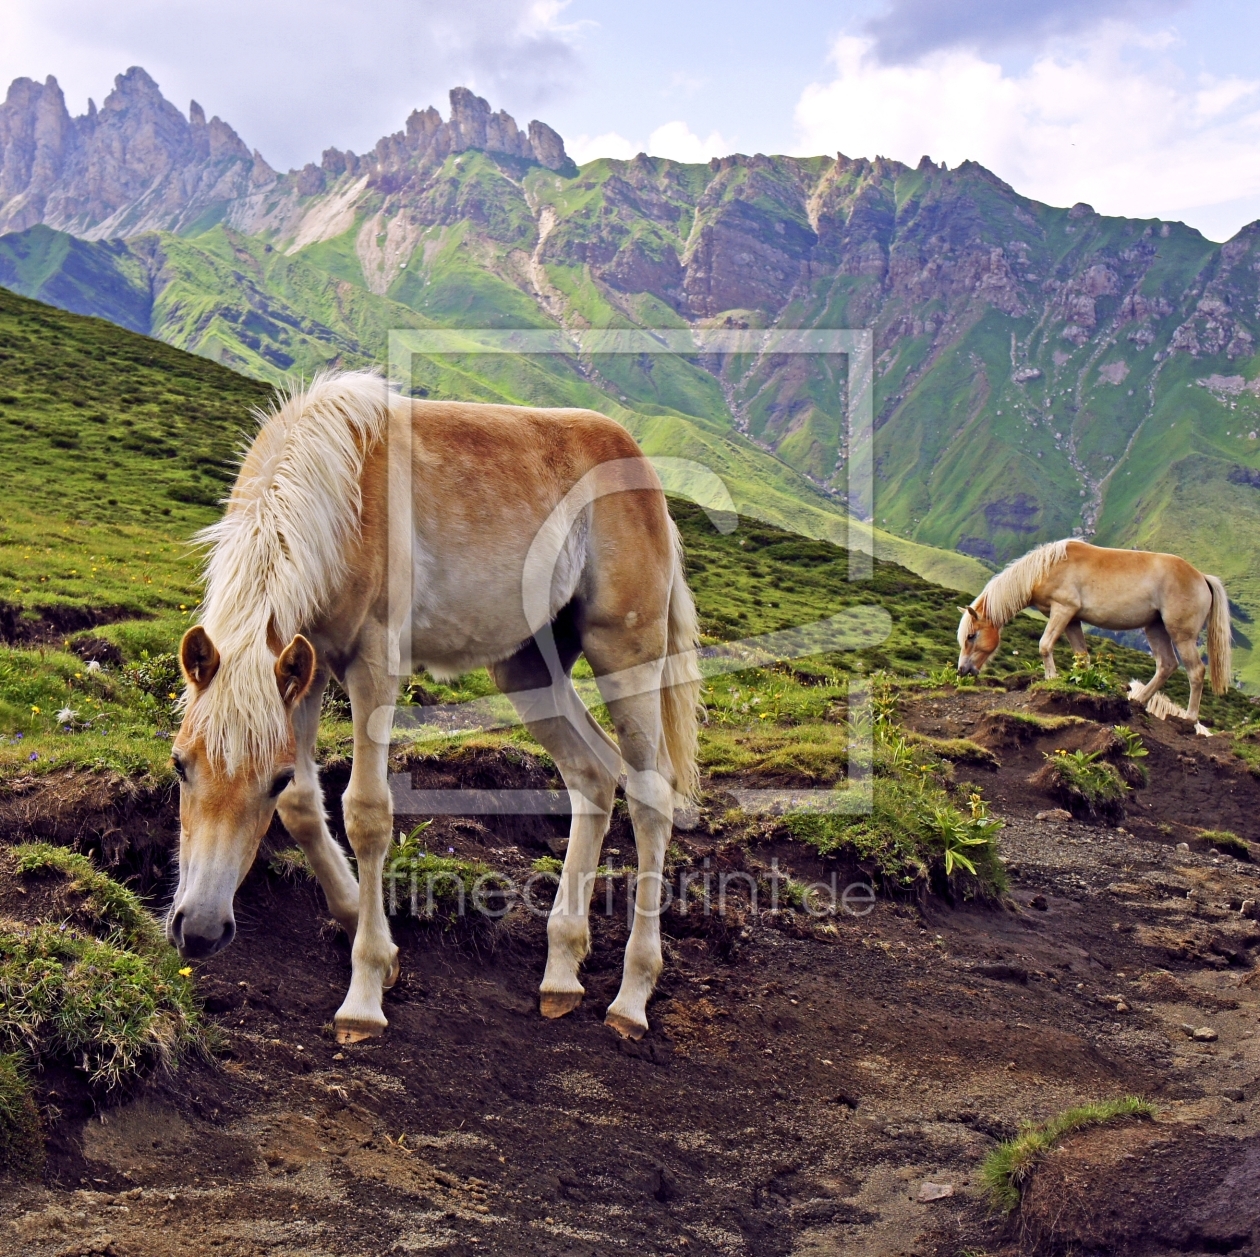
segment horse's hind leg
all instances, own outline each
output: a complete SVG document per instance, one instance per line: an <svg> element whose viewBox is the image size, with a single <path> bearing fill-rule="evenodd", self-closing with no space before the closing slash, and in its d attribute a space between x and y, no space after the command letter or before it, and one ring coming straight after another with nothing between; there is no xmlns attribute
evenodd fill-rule
<svg viewBox="0 0 1260 1257"><path fill-rule="evenodd" d="M293 724L297 751L294 780L279 796L277 807L282 823L304 853L325 895L330 912L353 941L356 932L359 909L359 889L342 848L333 838L327 826L323 799L314 752L322 700L328 677L322 670L293 715Z"/></svg>
<svg viewBox="0 0 1260 1257"><path fill-rule="evenodd" d="M633 630L616 625L583 631L583 646L613 720L626 770L626 796L634 831L638 861L632 929L626 949L621 989L606 1013L606 1022L625 1037L639 1039L648 1029L646 1006L662 967L660 921L664 859L672 827L674 791L664 750L660 692L666 645L664 618L661 614L659 634L653 631L648 615Z"/></svg>
<svg viewBox="0 0 1260 1257"><path fill-rule="evenodd" d="M589 904L603 838L608 827L621 760L616 746L583 705L567 676L577 654L577 641L568 616L563 614L552 627L561 674L553 678L539 648L532 640L511 657L490 668L497 687L509 695L530 732L552 756L570 794L572 817L565 859L548 924L548 953L545 973L540 988L540 1011L547 1018L561 1017L579 1006L584 993L578 971L589 950Z"/></svg>
<svg viewBox="0 0 1260 1257"><path fill-rule="evenodd" d="M1156 671L1151 681L1134 696L1134 701L1145 706L1177 668L1178 659L1174 649L1172 640L1162 621L1157 620L1145 628L1145 633L1156 661Z"/></svg>
<svg viewBox="0 0 1260 1257"><path fill-rule="evenodd" d="M1206 669L1200 653L1197 630L1179 628L1171 634L1176 651L1187 674L1190 684L1190 693L1187 708L1187 719L1197 722L1204 685Z"/></svg>

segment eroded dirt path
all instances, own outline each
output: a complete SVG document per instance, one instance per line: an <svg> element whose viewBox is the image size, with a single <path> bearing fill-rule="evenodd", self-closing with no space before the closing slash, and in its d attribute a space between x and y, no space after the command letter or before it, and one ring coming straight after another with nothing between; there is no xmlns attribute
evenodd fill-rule
<svg viewBox="0 0 1260 1257"><path fill-rule="evenodd" d="M470 946L413 923L400 927L404 977L386 1006L392 1025L384 1041L340 1050L326 1032L349 972L345 943L325 928L316 892L255 871L242 893L239 942L201 970L200 984L226 1037L226 1059L150 1083L127 1104L93 1114L46 1077L42 1099L65 1110L53 1129L46 1183L9 1188L0 1207L0 1252L31 1254L379 1254L383 1253L868 1255L1024 1252L1035 1242L1138 1252L1260 1252L1246 1227L1260 1197L1247 1186L1260 1142L1260 929L1248 904L1260 898L1260 869L1234 858L1178 848L1200 825L1256 838L1260 785L1204 739L1136 721L1149 745L1152 782L1118 827L1043 816L1055 804L1025 784L1054 736L996 750L1001 768L959 767L997 801L1012 891L1004 905L879 902L869 915L814 922L802 913L763 913L724 925L674 921L650 1038L623 1045L599 1021L619 978L625 911L597 918L584 1007L559 1023L539 1019L534 996L546 946L543 921L522 915ZM995 1141L1078 1102L1133 1092L1157 1101L1159 1121L1074 1141L1037 1182L1022 1230L1000 1227L981 1204L976 1170ZM458 821L435 824L432 841L521 873L546 841ZM976 733L990 709L1027 703L1023 696L983 692L923 700L905 713L908 724L935 735ZM771 823L744 859L754 867L776 859L806 881L827 872L824 862L781 838ZM723 859L722 840L690 833L676 839L697 863ZM15 912L17 889L6 880L0 910ZM1071 1218L1045 1201L1081 1201Z"/></svg>

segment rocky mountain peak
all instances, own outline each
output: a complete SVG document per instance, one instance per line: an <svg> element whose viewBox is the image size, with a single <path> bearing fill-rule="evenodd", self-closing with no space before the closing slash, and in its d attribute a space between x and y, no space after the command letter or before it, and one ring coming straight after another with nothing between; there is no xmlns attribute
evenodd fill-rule
<svg viewBox="0 0 1260 1257"><path fill-rule="evenodd" d="M57 81L51 75L43 85L21 78L14 81L0 110L0 232L24 229L38 222L88 238L130 234L157 227L179 230L209 203L243 196L276 174L255 156L228 124L216 117L207 120L203 109L193 101L188 120L164 98L157 83L142 67L134 66L115 78L114 87L98 110L90 100L87 113L72 119Z"/></svg>
<svg viewBox="0 0 1260 1257"><path fill-rule="evenodd" d="M253 222L260 208L250 199L278 182L286 199L319 196L340 176L366 177L385 191L425 182L449 155L477 149L569 173L575 169L560 135L536 119L523 132L513 118L464 86L451 89L448 120L432 107L412 112L403 130L381 139L367 156L327 148L318 167L313 162L283 178L220 117L209 117L198 101L190 101L187 118L164 97L158 84L142 67L134 66L118 76L99 110L89 100L87 113L72 119L57 80L51 76L42 84L24 77L14 80L0 109L0 234L42 224L86 238L124 237L155 229L179 232L216 220L227 212Z"/></svg>

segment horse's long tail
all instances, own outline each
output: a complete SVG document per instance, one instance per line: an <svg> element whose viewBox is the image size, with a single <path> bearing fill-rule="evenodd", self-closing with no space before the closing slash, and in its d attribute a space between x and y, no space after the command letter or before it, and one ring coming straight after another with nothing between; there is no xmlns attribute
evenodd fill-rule
<svg viewBox="0 0 1260 1257"><path fill-rule="evenodd" d="M696 656L699 633L694 601L685 579L681 538L671 520L675 550L675 566L669 600L667 653L661 691L661 711L665 746L672 769L674 792L688 802L694 801L698 793L697 744L701 679Z"/></svg>
<svg viewBox="0 0 1260 1257"><path fill-rule="evenodd" d="M1223 694L1228 690L1232 671L1232 633L1228 599L1224 585L1219 578L1207 574L1206 579L1212 594L1212 605L1208 620L1207 640L1210 680L1214 693Z"/></svg>

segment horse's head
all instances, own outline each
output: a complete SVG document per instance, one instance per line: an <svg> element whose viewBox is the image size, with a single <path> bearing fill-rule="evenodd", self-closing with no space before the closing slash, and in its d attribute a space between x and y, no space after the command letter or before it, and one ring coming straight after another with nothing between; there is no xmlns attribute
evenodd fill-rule
<svg viewBox="0 0 1260 1257"><path fill-rule="evenodd" d="M180 839L178 888L167 919L166 935L184 957L206 957L228 946L236 933L232 899L252 864L282 792L293 778L296 752L290 713L311 686L316 667L315 649L302 635L295 636L274 661L275 684L283 714L272 712L287 733L271 753L247 755L242 763L230 764L205 743L205 724L197 705L213 701L212 689L224 663L204 627L190 628L180 644L180 662L190 690L184 718L173 745L173 763L180 782ZM269 707L277 700L267 692L261 696Z"/></svg>
<svg viewBox="0 0 1260 1257"><path fill-rule="evenodd" d="M988 618L982 603L979 607L974 605L960 608L961 616L958 632L960 651L957 670L961 675L978 675L983 666L1000 645L1001 629Z"/></svg>

